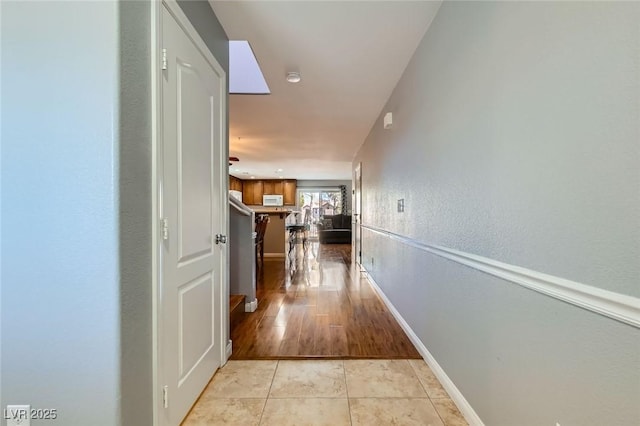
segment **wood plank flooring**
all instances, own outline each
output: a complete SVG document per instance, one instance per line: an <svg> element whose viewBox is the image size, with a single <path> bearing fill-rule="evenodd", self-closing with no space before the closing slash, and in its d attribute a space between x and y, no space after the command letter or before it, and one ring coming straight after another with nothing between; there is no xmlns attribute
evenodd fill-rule
<svg viewBox="0 0 640 426"><path fill-rule="evenodd" d="M295 248L297 259L267 260L260 272L257 286L258 308L254 313L245 313L244 317L232 331L233 351L231 360L260 359L332 358L337 359L364 358L421 358L409 339L367 281L351 264L351 245L327 245L311 242L305 253L300 245Z"/></svg>

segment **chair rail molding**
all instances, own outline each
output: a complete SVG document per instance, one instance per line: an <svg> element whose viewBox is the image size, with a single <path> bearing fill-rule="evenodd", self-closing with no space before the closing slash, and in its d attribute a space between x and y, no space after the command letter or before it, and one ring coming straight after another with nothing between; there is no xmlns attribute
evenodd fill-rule
<svg viewBox="0 0 640 426"><path fill-rule="evenodd" d="M432 244L425 243L375 226L362 224L362 228L423 251L442 257L540 293L635 327L640 329L640 299L635 297L603 289L536 271L453 249Z"/></svg>

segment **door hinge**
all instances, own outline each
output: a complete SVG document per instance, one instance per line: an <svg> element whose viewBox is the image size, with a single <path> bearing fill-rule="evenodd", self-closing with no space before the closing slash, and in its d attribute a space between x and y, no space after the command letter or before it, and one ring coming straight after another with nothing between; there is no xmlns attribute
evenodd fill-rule
<svg viewBox="0 0 640 426"><path fill-rule="evenodd" d="M162 70L166 70L168 69L167 62L167 50L168 49L164 48L162 50Z"/></svg>
<svg viewBox="0 0 640 426"><path fill-rule="evenodd" d="M161 227L162 239L164 240L168 240L169 236L169 232L168 219L164 218L165 219L161 219Z"/></svg>
<svg viewBox="0 0 640 426"><path fill-rule="evenodd" d="M163 387L163 406L165 409L169 407L168 396L168 386L166 385L164 386Z"/></svg>

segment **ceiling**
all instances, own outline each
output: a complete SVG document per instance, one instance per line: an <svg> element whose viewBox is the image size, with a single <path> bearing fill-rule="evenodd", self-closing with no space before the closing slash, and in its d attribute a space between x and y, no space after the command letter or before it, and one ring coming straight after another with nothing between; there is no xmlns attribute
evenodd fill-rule
<svg viewBox="0 0 640 426"><path fill-rule="evenodd" d="M351 179L351 160L365 139L440 6L441 1L210 1L215 12L230 40L249 40L271 91L271 95L230 95L230 155L239 157L241 161L230 166L230 173L238 177L314 179ZM285 81L287 71L299 71L303 80L295 85Z"/></svg>

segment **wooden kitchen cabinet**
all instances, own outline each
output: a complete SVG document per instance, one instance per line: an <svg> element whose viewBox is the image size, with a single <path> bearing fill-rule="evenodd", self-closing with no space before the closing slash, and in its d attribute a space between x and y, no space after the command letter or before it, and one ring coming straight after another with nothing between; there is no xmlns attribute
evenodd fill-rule
<svg viewBox="0 0 640 426"><path fill-rule="evenodd" d="M256 205L262 205L263 201L263 181L253 181L253 204Z"/></svg>
<svg viewBox="0 0 640 426"><path fill-rule="evenodd" d="M288 206L292 206L296 204L296 194L297 180L285 180L283 183L284 187L283 204Z"/></svg>
<svg viewBox="0 0 640 426"><path fill-rule="evenodd" d="M229 176L229 188L230 190L243 191L243 185L242 180L239 179L233 176Z"/></svg>
<svg viewBox="0 0 640 426"><path fill-rule="evenodd" d="M272 181L267 180L263 181L263 195L272 195L276 194L274 191L274 182Z"/></svg>
<svg viewBox="0 0 640 426"><path fill-rule="evenodd" d="M273 194L278 195L283 195L284 197L284 183L282 180L278 180L276 181L272 181L274 186L273 191L274 191Z"/></svg>
<svg viewBox="0 0 640 426"><path fill-rule="evenodd" d="M263 181L257 180L244 180L243 183L243 203L247 205L262 205L263 187Z"/></svg>
<svg viewBox="0 0 640 426"><path fill-rule="evenodd" d="M243 203L247 205L251 205L255 204L254 201L254 192L253 187L254 181L243 181Z"/></svg>
<svg viewBox="0 0 640 426"><path fill-rule="evenodd" d="M284 185L282 180L263 180L263 195L284 195Z"/></svg>
<svg viewBox="0 0 640 426"><path fill-rule="evenodd" d="M297 180L242 180L241 184L243 195L243 202L247 205L262 205L263 201L263 195L283 195L283 204L289 206L294 206L296 203L296 198Z"/></svg>

